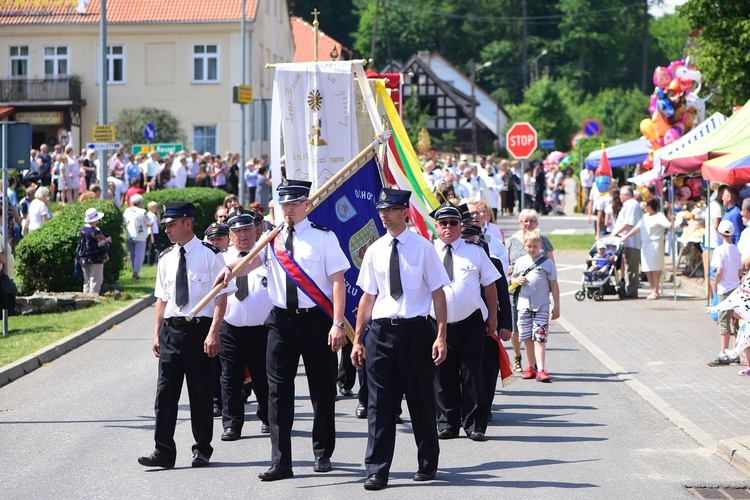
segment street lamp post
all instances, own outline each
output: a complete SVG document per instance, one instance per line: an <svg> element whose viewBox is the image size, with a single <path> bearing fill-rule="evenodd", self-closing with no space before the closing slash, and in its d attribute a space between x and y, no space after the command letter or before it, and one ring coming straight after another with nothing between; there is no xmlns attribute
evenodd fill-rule
<svg viewBox="0 0 750 500"><path fill-rule="evenodd" d="M543 57L548 54L547 49L543 49L541 52L532 62L531 83L539 79L538 68L538 61Z"/></svg>
<svg viewBox="0 0 750 500"><path fill-rule="evenodd" d="M486 68L492 65L492 61L487 61L477 68L473 58L469 61L470 68L471 90L471 106L472 110L471 123L471 136L472 154L475 158L477 154L477 137L476 114L476 102L475 95L476 77L477 73Z"/></svg>

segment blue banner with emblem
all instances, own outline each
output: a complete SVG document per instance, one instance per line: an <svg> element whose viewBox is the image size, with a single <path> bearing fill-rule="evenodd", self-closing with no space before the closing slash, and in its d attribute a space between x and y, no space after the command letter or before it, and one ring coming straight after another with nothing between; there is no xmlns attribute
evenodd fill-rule
<svg viewBox="0 0 750 500"><path fill-rule="evenodd" d="M336 234L342 249L350 262L351 268L345 272L346 288L346 299L345 316L353 328L356 323L356 310L362 291L356 285L365 251L386 232L381 222L376 209L376 202L383 186L375 159L373 158L339 187L325 200L309 214L310 221L329 228Z"/></svg>

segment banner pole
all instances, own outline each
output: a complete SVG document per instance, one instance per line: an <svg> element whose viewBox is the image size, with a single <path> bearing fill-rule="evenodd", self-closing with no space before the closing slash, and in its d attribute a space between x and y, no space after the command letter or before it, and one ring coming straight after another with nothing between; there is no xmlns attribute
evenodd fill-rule
<svg viewBox="0 0 750 500"><path fill-rule="evenodd" d="M388 129L382 133L369 145L358 154L331 178L327 181L309 197L311 201L311 205L306 214L310 213L335 191L340 185L353 175L373 157L378 146L387 141L391 133ZM239 261L232 271L231 279L235 278L243 267L245 266L259 254L265 246L272 242L283 226L281 224L258 241L253 249ZM190 312L186 318L189 322L224 288L225 284L217 284L211 290Z"/></svg>

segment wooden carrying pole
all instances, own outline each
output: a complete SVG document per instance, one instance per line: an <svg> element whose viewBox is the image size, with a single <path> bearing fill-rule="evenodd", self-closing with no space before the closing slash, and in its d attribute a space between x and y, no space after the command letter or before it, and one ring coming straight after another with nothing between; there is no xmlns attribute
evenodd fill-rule
<svg viewBox="0 0 750 500"><path fill-rule="evenodd" d="M343 183L369 161L375 153L375 149L386 142L391 134L389 129L382 133L368 146L359 153L345 166L313 193L310 197L311 205L306 214L315 209ZM231 279L235 278L241 269L259 254L265 246L271 243L284 225L280 225L259 240L254 248L237 263L231 274ZM214 286L211 290L190 312L187 317L190 322L225 286L222 282ZM348 337L351 332L347 331Z"/></svg>

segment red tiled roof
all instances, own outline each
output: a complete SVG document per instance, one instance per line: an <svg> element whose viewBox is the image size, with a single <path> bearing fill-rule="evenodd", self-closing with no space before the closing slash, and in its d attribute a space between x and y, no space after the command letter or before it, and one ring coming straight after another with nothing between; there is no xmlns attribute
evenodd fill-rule
<svg viewBox="0 0 750 500"><path fill-rule="evenodd" d="M113 24L174 23L239 21L241 13L241 0L107 0L107 22ZM99 24L100 0L90 0L83 15L77 12L77 0L5 0L0 3L0 25ZM246 14L248 19L254 18L257 8L257 0L246 0ZM27 6L45 2L49 7Z"/></svg>
<svg viewBox="0 0 750 500"><path fill-rule="evenodd" d="M293 62L310 62L315 60L314 55L314 49L313 26L299 17L291 17L292 30L295 47ZM351 59L351 51L335 40L321 31L319 26L318 37L318 61L327 61L331 59L330 54L335 46L339 56L338 60Z"/></svg>

